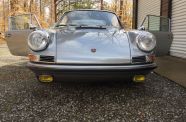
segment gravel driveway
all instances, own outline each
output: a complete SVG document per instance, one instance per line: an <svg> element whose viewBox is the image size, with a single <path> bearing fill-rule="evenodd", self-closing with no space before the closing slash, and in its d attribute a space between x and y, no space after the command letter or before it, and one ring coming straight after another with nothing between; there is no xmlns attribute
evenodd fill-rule
<svg viewBox="0 0 186 122"><path fill-rule="evenodd" d="M105 82L60 82L49 84L42 84L36 81L33 73L25 67L27 59L22 57L15 57L10 55L6 46L7 45L0 45L0 121L44 121L83 121L127 121L125 122L134 121L165 121L169 122L171 121L182 122L186 121L186 89L167 79L153 73L148 76L145 84L130 84L126 82L119 82L115 81Z"/></svg>

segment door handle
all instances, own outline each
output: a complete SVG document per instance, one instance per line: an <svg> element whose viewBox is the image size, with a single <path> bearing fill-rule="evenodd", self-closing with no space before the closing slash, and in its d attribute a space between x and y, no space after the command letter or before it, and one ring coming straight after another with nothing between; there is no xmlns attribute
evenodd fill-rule
<svg viewBox="0 0 186 122"><path fill-rule="evenodd" d="M8 33L4 36L7 37L11 37L12 34Z"/></svg>

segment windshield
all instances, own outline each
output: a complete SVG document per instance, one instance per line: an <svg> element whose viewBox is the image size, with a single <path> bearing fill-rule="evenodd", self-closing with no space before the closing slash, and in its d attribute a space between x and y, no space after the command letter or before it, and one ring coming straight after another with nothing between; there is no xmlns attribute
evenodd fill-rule
<svg viewBox="0 0 186 122"><path fill-rule="evenodd" d="M64 15L60 21L58 22L57 26L67 26L65 25L74 26L111 26L115 27L120 28L120 26L117 16L114 14L109 12L97 11L72 11Z"/></svg>

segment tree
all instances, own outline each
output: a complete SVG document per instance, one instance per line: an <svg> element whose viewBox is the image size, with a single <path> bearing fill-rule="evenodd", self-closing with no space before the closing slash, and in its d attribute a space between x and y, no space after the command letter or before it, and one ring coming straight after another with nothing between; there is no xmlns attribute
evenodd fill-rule
<svg viewBox="0 0 186 122"><path fill-rule="evenodd" d="M8 27L8 23L9 9L9 1L7 0L1 0L0 3L0 39L4 38L4 33L7 29Z"/></svg>
<svg viewBox="0 0 186 122"><path fill-rule="evenodd" d="M122 23L125 27L127 29L131 29L132 27L132 9L133 3L132 5L132 0L113 0L111 5L109 4L105 4L104 7L105 5L104 9L107 9L112 11L116 13L119 17Z"/></svg>
<svg viewBox="0 0 186 122"><path fill-rule="evenodd" d="M64 12L65 12L72 9L90 9L96 6L97 7L107 9L115 12L120 16L123 23L129 28L130 28L132 21L131 22L132 16L131 12L132 10L132 4L131 0L111 0L113 1L111 5L107 4L104 0L0 0L0 32L3 32L7 30L8 24L8 16L26 13L34 13L38 18L40 22L43 27L47 27L56 21L57 21L57 18L60 18ZM119 3L120 1L124 1L122 6L122 10L119 10Z"/></svg>
<svg viewBox="0 0 186 122"><path fill-rule="evenodd" d="M79 8L84 9L91 9L93 5L93 2L91 0L87 0L83 2L76 2L72 4L72 8L75 9L81 9Z"/></svg>
<svg viewBox="0 0 186 122"><path fill-rule="evenodd" d="M96 1L94 0L57 0L56 3L57 7L56 5L56 11L57 15L56 13L57 18L58 18L65 12L69 10L76 9L92 9L94 4Z"/></svg>

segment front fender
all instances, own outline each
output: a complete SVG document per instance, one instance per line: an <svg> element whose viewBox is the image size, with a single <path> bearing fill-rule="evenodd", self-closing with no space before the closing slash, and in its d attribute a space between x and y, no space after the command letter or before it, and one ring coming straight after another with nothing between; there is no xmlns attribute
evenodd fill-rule
<svg viewBox="0 0 186 122"><path fill-rule="evenodd" d="M49 44L47 48L45 50L36 52L31 50L30 48L29 53L34 54L32 55L37 55L50 56L54 56L55 58L56 54L56 31L51 29L47 29L49 30L42 30L45 31L48 33L49 33L49 40L50 38Z"/></svg>
<svg viewBox="0 0 186 122"><path fill-rule="evenodd" d="M145 31L131 30L133 31L128 31L127 33L129 40L130 47L131 53L131 57L136 57L143 56L151 54L155 53L153 51L151 52L144 52L139 49L136 42L136 37L141 33L150 33Z"/></svg>

